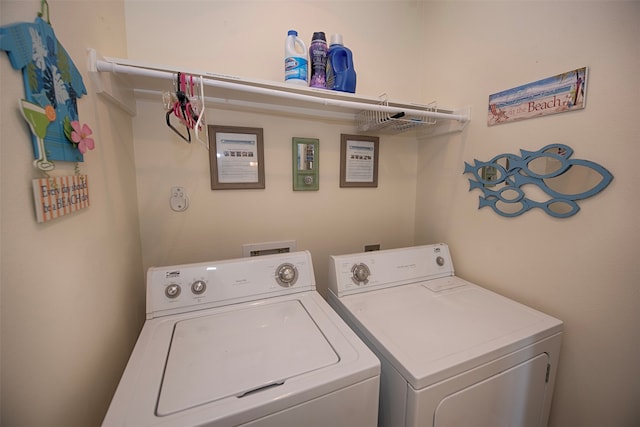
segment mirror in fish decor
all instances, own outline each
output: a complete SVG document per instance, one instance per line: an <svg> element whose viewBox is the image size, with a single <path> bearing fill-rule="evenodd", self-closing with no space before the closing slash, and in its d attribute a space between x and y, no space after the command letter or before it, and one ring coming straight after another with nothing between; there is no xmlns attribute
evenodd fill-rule
<svg viewBox="0 0 640 427"><path fill-rule="evenodd" d="M576 214L580 208L577 201L593 196L603 190L613 180L613 175L601 165L591 161L571 158L574 150L563 144L550 144L537 151L520 150L522 155L508 154L500 154L486 163L475 159L473 165L465 162L464 174L471 173L476 179L469 179L470 190L479 189L484 193L479 198L479 208L490 207L498 214L507 217L516 217L534 208L540 208L552 217L565 218Z"/></svg>

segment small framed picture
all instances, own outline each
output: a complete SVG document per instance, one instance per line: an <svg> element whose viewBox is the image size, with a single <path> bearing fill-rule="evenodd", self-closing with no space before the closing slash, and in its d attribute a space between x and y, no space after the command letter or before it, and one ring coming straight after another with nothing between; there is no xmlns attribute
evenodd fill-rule
<svg viewBox="0 0 640 427"><path fill-rule="evenodd" d="M294 137L292 140L292 149L293 157L292 161L293 167L293 191L319 191L319 140L314 138L306 138Z"/></svg>
<svg viewBox="0 0 640 427"><path fill-rule="evenodd" d="M209 125L208 129L210 149L211 190L236 189L265 189L264 162L263 129L259 128L213 125Z"/></svg>
<svg viewBox="0 0 640 427"><path fill-rule="evenodd" d="M378 187L378 162L379 138L372 136L341 134L340 173L340 187Z"/></svg>

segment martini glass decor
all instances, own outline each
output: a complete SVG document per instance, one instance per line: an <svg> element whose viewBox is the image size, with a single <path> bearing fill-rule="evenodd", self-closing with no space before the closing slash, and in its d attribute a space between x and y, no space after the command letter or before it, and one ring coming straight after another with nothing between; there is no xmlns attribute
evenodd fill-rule
<svg viewBox="0 0 640 427"><path fill-rule="evenodd" d="M23 99L19 99L19 109L22 115L29 125L31 131L36 137L38 142L37 146L38 150L37 157L33 163L35 167L43 171L50 171L55 168L55 164L47 159L44 142L48 127L51 122L44 108L38 105Z"/></svg>

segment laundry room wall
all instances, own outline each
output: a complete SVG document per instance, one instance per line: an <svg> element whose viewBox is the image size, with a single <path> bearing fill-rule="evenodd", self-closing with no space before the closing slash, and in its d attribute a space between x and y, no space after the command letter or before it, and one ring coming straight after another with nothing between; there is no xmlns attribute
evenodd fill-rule
<svg viewBox="0 0 640 427"><path fill-rule="evenodd" d="M637 257L640 247L639 199L637 195L640 123L636 118L640 81L636 76L640 65L640 2L429 2L423 23L425 45L429 45L429 59L423 73L429 94L472 109L472 121L463 134L443 138L419 145L416 229L416 243L446 242L450 245L457 274L552 315L566 322L550 426L636 426L640 424L640 369L637 362L640 358L640 269ZM575 149L573 157L593 161L604 166L615 176L611 184L598 195L579 202L581 209L573 218L556 219L537 208L513 219L502 217L489 208L478 209L479 190L469 191L468 175L463 175L464 162L488 161L498 154L537 150L551 143L563 143ZM584 66L590 67L585 110L487 127L488 95ZM429 43L434 33L441 36L438 43Z"/></svg>
<svg viewBox="0 0 640 427"><path fill-rule="evenodd" d="M86 427L100 424L144 320L144 282L138 221L131 120L126 114L113 109L96 95L86 67L86 48L92 47L126 57L123 2L113 1L74 1L48 0L51 22L56 35L81 73L88 93L78 101L80 120L92 128L96 146L80 165L81 172L88 175L90 206L83 210L39 225L35 219L31 181L42 176L32 165L33 155L29 128L17 109L18 100L24 97L22 73L12 68L5 52L0 52L0 268L1 317L0 352L1 425L7 427ZM0 0L0 25L34 21L40 9L40 0ZM58 162L52 176L74 174L74 164Z"/></svg>
<svg viewBox="0 0 640 427"><path fill-rule="evenodd" d="M206 112L208 124L255 127L264 129L266 190L212 191L210 187L209 153L198 141L187 145L165 125L160 95L138 100L134 127L141 233L145 267L238 257L242 256L242 244L289 240L296 240L297 250L311 250L320 293L326 293L329 253L361 252L366 244L380 244L383 249L413 244L417 141L411 136L380 136L378 188L339 188L340 133L356 133L352 122L305 118L283 114L247 112L212 106ZM148 2L126 1L128 58L140 61L278 82L283 80L284 44L288 29L295 29L308 46L314 31L325 31L327 39L335 32L342 33L345 44L352 49L358 78L357 93L375 97L385 92L392 99L419 102L422 81L418 70L417 7L415 2L367 2L365 19L362 2L265 2L261 1L159 2L150 7ZM292 137L319 138L320 190L312 192L292 191ZM189 208L184 212L173 212L169 205L170 188L183 185L189 198ZM172 89L172 82L168 80L166 90ZM181 31L186 37L175 37Z"/></svg>

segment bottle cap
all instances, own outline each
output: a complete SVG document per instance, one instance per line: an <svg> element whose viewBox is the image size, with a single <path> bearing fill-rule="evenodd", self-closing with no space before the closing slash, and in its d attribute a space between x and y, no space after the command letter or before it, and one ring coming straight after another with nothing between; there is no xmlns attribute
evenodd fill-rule
<svg viewBox="0 0 640 427"><path fill-rule="evenodd" d="M343 41L342 36L341 34L332 34L331 39L330 45L343 45Z"/></svg>
<svg viewBox="0 0 640 427"><path fill-rule="evenodd" d="M297 36L298 34L296 30L289 30L288 32L288 36L294 35L292 36Z"/></svg>
<svg viewBox="0 0 640 427"><path fill-rule="evenodd" d="M324 32L314 32L312 39L312 41L315 40L321 40L326 42L326 37Z"/></svg>

